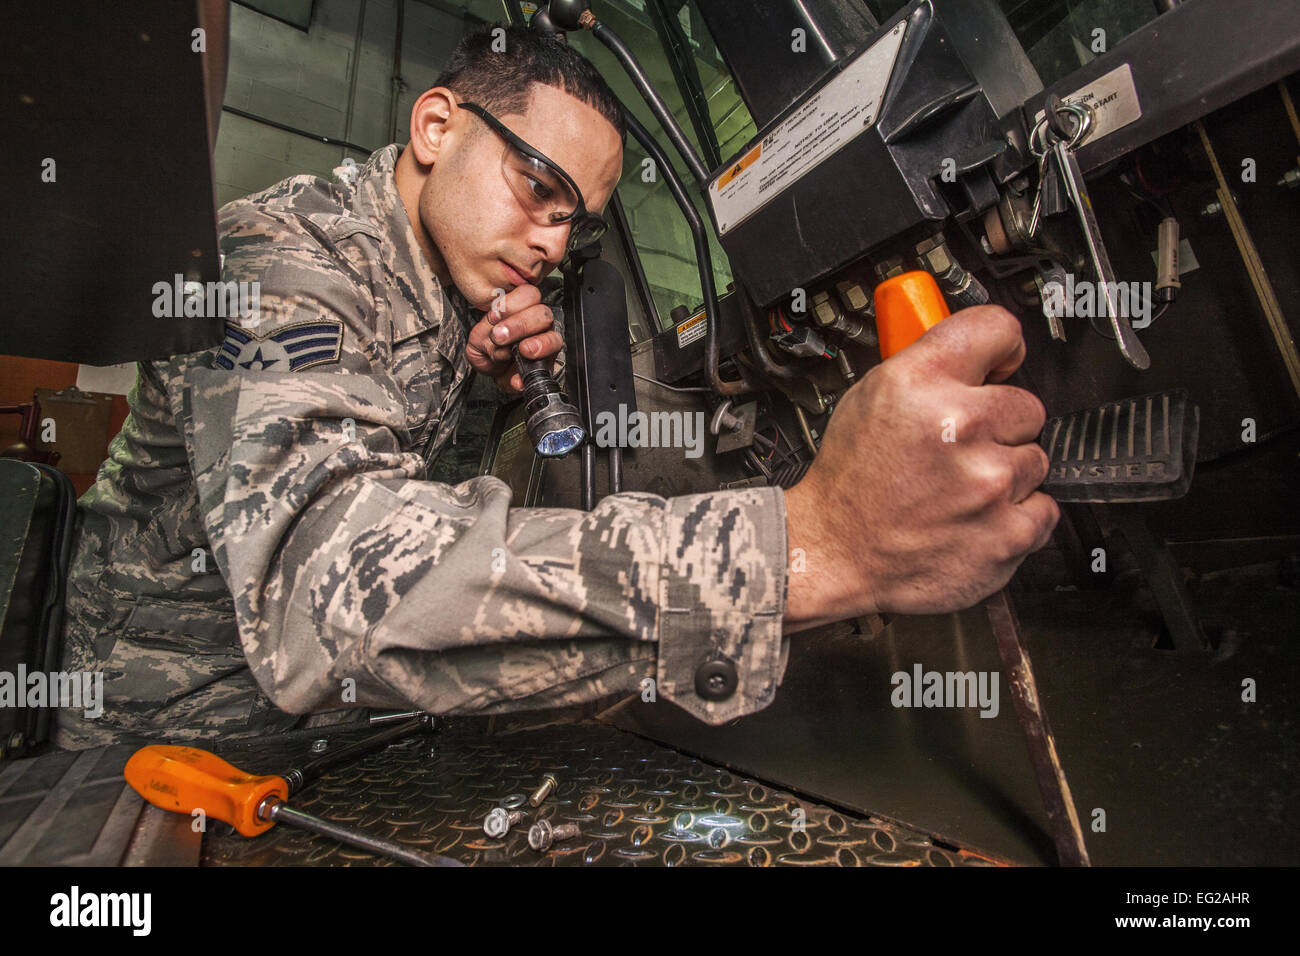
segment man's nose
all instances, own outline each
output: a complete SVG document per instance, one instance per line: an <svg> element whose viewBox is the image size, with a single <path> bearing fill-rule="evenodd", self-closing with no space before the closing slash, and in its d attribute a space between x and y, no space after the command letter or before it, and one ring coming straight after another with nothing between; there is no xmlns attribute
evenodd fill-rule
<svg viewBox="0 0 1300 956"><path fill-rule="evenodd" d="M552 269L564 258L571 226L567 223L544 225L533 223L529 239L529 246L540 254ZM544 274L550 269L543 269Z"/></svg>

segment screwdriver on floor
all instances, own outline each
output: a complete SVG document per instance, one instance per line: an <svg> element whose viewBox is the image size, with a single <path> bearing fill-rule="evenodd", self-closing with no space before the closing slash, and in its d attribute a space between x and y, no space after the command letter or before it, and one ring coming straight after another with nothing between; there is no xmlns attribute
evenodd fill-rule
<svg viewBox="0 0 1300 956"><path fill-rule="evenodd" d="M1048 815L1049 826L1060 864L1068 866L1090 866L1090 862L1076 810L1042 705L1030 661L1020 641L1018 620L1005 588L988 599L985 606L1026 743L1040 793ZM876 319L881 355L885 359L907 347L949 314L948 304L931 273L913 270L883 281L875 290Z"/></svg>
<svg viewBox="0 0 1300 956"><path fill-rule="evenodd" d="M285 802L291 789L287 779L277 775L254 776L246 773L208 751L187 746L151 745L138 750L128 761L123 774L130 785L147 801L167 811L189 814L200 808L205 815L228 823L245 836L255 836L268 831L276 822L291 824L346 844L414 866L464 866L461 862L448 857L423 855L391 841L331 822L293 808Z"/></svg>

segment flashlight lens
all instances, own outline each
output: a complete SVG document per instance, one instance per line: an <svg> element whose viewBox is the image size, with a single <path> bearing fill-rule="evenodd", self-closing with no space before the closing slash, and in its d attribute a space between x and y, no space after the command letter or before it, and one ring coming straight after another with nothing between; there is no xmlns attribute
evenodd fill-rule
<svg viewBox="0 0 1300 956"><path fill-rule="evenodd" d="M537 444L537 453L545 457L559 457L565 455L582 443L585 437L585 430L580 426L572 426L545 434Z"/></svg>

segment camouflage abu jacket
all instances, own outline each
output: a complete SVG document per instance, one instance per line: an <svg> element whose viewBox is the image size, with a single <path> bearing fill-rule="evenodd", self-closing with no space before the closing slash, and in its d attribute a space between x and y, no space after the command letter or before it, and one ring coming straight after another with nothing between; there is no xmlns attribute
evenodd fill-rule
<svg viewBox="0 0 1300 956"><path fill-rule="evenodd" d="M464 353L468 330L477 317L457 291L443 289L423 258L393 180L398 144L373 153L353 186L300 175L222 208L219 222L224 281L260 282L258 321L230 326L221 348L139 365L128 416L92 489L79 501L78 542L69 582L62 668L104 672L104 713L94 721L69 708L59 711L58 744L81 748L135 735L182 739L262 733L295 725L299 714L357 706L408 707L439 713L490 713L577 703L656 681L655 691L714 724L764 708L784 674L788 645L782 634L786 579L785 503L779 488L746 489L672 498L632 492L605 497L593 511L510 508L510 488L492 476L451 486L423 480L456 427L473 372Z"/></svg>

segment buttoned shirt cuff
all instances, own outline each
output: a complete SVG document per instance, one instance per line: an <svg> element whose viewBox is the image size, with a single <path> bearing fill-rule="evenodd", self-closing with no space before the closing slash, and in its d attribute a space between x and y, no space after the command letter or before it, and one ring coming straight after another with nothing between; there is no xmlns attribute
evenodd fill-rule
<svg viewBox="0 0 1300 956"><path fill-rule="evenodd" d="M659 600L657 684L661 694L706 723L719 724L759 710L770 704L785 672L789 643L781 636L786 596L787 543L784 492L778 487L765 487L683 496L668 500Z"/></svg>

